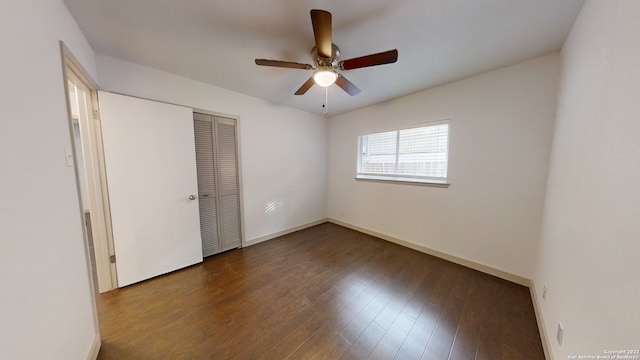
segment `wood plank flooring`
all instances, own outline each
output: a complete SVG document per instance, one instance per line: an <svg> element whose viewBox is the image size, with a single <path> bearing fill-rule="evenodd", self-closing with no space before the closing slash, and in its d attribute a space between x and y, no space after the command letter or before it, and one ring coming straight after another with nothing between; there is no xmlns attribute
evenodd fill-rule
<svg viewBox="0 0 640 360"><path fill-rule="evenodd" d="M545 359L528 289L494 277L330 223L326 223L246 248L209 257L201 264L98 296L97 301L102 341L99 359L473 359L483 360L512 359Z"/></svg>

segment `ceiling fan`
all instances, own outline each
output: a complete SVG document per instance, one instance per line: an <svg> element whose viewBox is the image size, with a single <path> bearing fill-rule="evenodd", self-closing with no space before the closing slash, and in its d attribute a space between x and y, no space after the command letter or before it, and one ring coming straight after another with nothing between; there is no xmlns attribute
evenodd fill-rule
<svg viewBox="0 0 640 360"><path fill-rule="evenodd" d="M261 59L255 59L256 65L310 70L314 70L313 75L296 91L294 95L304 95L315 83L323 87L327 87L335 83L351 96L357 95L361 90L337 71L348 70L397 62L398 54L397 49L346 60L338 61L340 54L340 50L332 41L332 16L330 12L315 9L310 11L316 46L311 51L311 55L314 61L315 65L284 61Z"/></svg>

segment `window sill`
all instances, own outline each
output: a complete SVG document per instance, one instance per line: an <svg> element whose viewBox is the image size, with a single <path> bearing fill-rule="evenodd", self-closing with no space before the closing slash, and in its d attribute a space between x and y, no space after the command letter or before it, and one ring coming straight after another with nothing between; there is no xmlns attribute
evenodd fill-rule
<svg viewBox="0 0 640 360"><path fill-rule="evenodd" d="M407 178L392 176L361 175L356 175L355 181L360 181L381 182L398 184L409 185L427 186L432 187L448 188L451 185L447 182L442 180L424 179Z"/></svg>

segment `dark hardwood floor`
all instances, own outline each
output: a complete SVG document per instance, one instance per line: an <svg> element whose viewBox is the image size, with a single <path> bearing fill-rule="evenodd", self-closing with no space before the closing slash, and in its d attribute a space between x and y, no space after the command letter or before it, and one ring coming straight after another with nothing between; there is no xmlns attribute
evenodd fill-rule
<svg viewBox="0 0 640 360"><path fill-rule="evenodd" d="M524 287L443 260L329 223L317 226L249 247L209 257L201 264L98 296L98 306L102 344L98 359L488 359L545 359L528 289Z"/></svg>

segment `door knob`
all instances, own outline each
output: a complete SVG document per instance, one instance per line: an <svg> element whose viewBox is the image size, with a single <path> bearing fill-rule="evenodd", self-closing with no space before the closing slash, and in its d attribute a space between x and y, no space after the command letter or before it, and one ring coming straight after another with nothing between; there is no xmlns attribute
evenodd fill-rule
<svg viewBox="0 0 640 360"><path fill-rule="evenodd" d="M197 199L197 196L195 195L190 195L189 198L189 200L193 200Z"/></svg>

